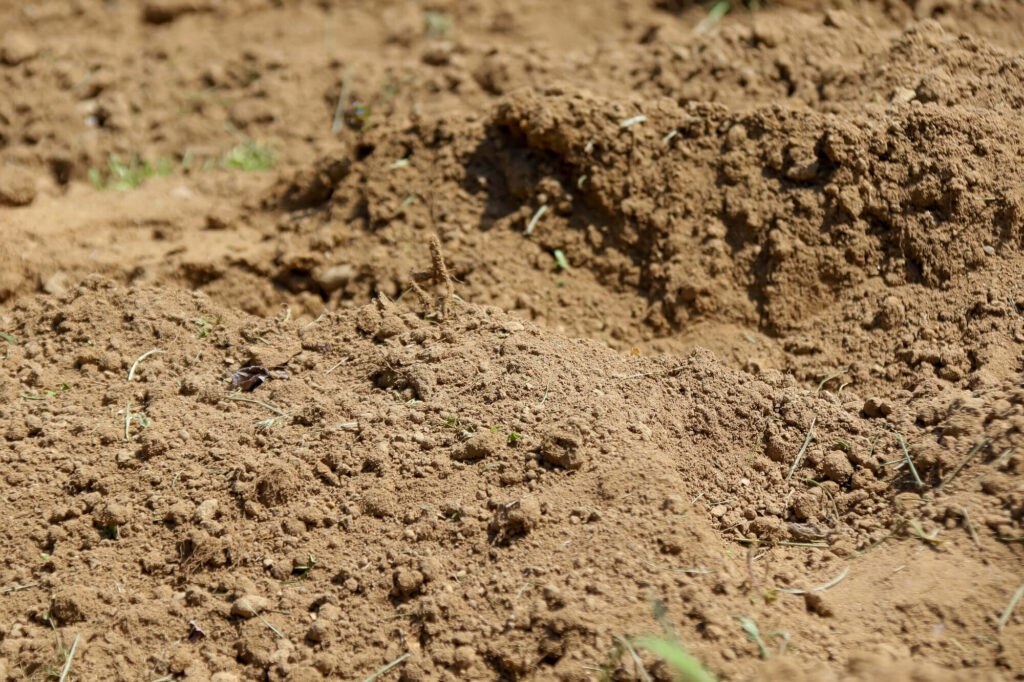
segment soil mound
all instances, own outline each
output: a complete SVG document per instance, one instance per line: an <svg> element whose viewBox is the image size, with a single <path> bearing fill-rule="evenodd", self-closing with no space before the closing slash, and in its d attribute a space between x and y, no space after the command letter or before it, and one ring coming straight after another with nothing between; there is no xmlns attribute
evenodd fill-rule
<svg viewBox="0 0 1024 682"><path fill-rule="evenodd" d="M984 476L984 496L959 492L954 463L924 454L885 403L863 407L873 415L892 417L881 426L829 393L803 391L784 375L753 376L721 367L707 351L656 361L616 354L587 341L560 338L493 309L457 304L441 322L380 303L302 323L223 312L204 296L129 289L95 278L59 297L20 303L2 379L7 554L0 583L19 587L2 601L8 669L36 675L53 646L51 628L80 636L78 666L100 677L222 673L290 680L328 674L350 680L406 653L405 677L536 675L578 679L584 666L626 669L628 661L608 658L618 635L655 631L663 610L694 652L718 671L757 675L733 611L754 619L765 632L784 628L792 658L808 662L840 636L828 623L859 621L866 633L907 627L899 611L864 601L860 590L875 580L872 546L889 538L948 550L913 559L948 572L957 553L973 551L968 532L941 532L962 523L986 549L990 573L941 574L947 588L934 599L944 624L965 640L999 610L1015 560L983 527L1007 537L1020 533L1021 503L1010 476L1020 457L1005 454ZM929 417L962 434L990 433L978 462L1016 444L1024 391L980 397L936 396ZM919 647L928 637L914 628L892 636L900 646ZM855 648L877 650L880 661L896 652L870 635ZM914 443L909 466L892 467L907 439ZM800 592L836 577L846 578L824 594ZM939 663L960 652L943 648L930 656ZM857 670L857 656L838 660Z"/></svg>

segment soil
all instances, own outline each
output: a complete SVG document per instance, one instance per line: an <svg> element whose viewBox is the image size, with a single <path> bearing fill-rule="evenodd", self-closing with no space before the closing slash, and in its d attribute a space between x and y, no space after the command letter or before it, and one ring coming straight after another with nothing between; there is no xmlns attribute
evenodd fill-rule
<svg viewBox="0 0 1024 682"><path fill-rule="evenodd" d="M706 6L661 0L463 0L358 2L337 0L44 0L0 6L0 534L0 680L161 680L474 679L673 680L663 660L625 645L647 634L676 639L721 680L1024 680L1024 228L1024 4L999 0L738 5L716 22Z"/></svg>

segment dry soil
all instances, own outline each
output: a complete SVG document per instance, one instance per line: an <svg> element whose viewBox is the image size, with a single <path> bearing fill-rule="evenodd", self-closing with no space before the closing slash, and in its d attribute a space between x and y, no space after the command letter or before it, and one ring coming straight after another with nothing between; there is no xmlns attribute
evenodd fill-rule
<svg viewBox="0 0 1024 682"><path fill-rule="evenodd" d="M1024 680L1024 226L1024 4L1016 0L738 3L716 22L709 6L670 0L347 0L37 0L0 5L0 682L19 680L387 680L672 680L667 664L625 644L648 634L677 640L721 680Z"/></svg>

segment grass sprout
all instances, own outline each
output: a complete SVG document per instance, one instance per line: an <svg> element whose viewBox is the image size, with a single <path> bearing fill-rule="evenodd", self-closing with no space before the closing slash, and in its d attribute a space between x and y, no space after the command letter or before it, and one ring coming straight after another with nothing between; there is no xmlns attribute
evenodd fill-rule
<svg viewBox="0 0 1024 682"><path fill-rule="evenodd" d="M136 154L131 156L127 162L117 155L111 154L108 160L108 167L106 171L93 167L89 169L88 174L90 181L97 190L129 191L138 187L149 178L169 175L174 169L173 162L167 158L159 158L154 165L146 161Z"/></svg>
<svg viewBox="0 0 1024 682"><path fill-rule="evenodd" d="M717 678L711 673L679 643L663 638L644 637L634 640L634 647L648 651L665 661L675 672L676 679L682 682L714 682Z"/></svg>
<svg viewBox="0 0 1024 682"><path fill-rule="evenodd" d="M721 20L731 9L731 2L728 0L722 0L712 6L705 18L694 27L693 33L697 35L703 34L718 24Z"/></svg>
<svg viewBox="0 0 1024 682"><path fill-rule="evenodd" d="M756 624L753 620L745 616L739 615L733 617L740 622L743 629L747 634L749 640L757 645L760 654L763 659L768 659L770 655L769 649ZM780 631L773 631L766 634L768 638L778 637L783 639L785 644L788 644L789 637L787 633Z"/></svg>
<svg viewBox="0 0 1024 682"><path fill-rule="evenodd" d="M529 222L525 232L525 236L531 236L538 222L548 209L548 204L543 204L535 213Z"/></svg>
<svg viewBox="0 0 1024 682"><path fill-rule="evenodd" d="M153 349L143 354L138 358L135 361L131 367L128 376L128 382L131 382L140 363L152 355L165 353L165 351L158 349Z"/></svg>
<svg viewBox="0 0 1024 682"><path fill-rule="evenodd" d="M428 10L423 13L424 29L427 36L434 39L444 39L450 34L454 26L454 22L450 14L441 11L433 10Z"/></svg>
<svg viewBox="0 0 1024 682"><path fill-rule="evenodd" d="M250 140L236 145L221 158L221 167L250 172L266 171L272 168L276 161L276 154L270 147L255 141Z"/></svg>

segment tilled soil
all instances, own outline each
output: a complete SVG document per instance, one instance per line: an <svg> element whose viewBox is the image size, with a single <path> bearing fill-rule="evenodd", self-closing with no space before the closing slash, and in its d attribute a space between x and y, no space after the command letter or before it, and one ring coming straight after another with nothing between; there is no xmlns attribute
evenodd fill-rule
<svg viewBox="0 0 1024 682"><path fill-rule="evenodd" d="M1024 4L995 1L737 6L716 22L704 6L672 2L184 0L43 0L0 6L0 588L0 680L159 680L472 679L672 679L672 670L649 652L626 646L644 634L675 638L721 680L1024 679L1024 452L1024 243Z"/></svg>

